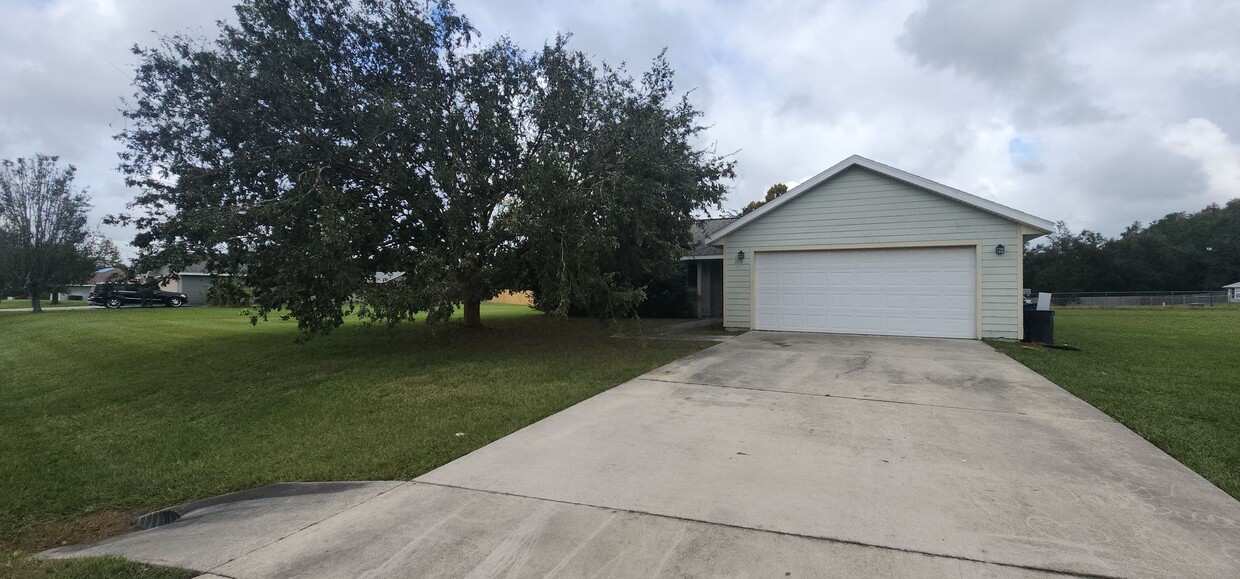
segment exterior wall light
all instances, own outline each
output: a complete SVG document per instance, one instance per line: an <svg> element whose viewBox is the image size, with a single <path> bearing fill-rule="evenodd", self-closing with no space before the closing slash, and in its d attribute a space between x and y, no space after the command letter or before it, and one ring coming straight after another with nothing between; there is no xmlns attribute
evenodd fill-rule
<svg viewBox="0 0 1240 579"><path fill-rule="evenodd" d="M1005 248L1002 244L995 246L995 253L998 255L1003 255L1005 252Z"/></svg>
<svg viewBox="0 0 1240 579"><path fill-rule="evenodd" d="M737 252L737 261L739 262L743 261L745 256L745 252L742 250Z"/></svg>

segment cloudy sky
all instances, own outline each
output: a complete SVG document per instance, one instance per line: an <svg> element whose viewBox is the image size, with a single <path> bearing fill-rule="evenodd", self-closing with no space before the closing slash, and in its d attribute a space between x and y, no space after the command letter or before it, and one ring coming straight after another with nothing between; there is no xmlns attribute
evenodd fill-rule
<svg viewBox="0 0 1240 579"><path fill-rule="evenodd" d="M623 61L638 71L665 46L682 89L688 90L712 127L708 135L722 153L735 151L740 169L726 207L736 210L777 182L798 182L856 153L1053 220L1114 235L1133 220L1148 221L1173 211L1193 211L1240 194L1240 1L1055 0L727 1L461 0L457 5L488 40L504 34L533 49L560 31L572 31L574 45L612 63ZM0 157L13 158L39 152L54 154L79 167L79 183L92 191L96 218L121 210L132 196L115 170L117 145L111 137L123 124L120 98L131 93L132 44L151 44L158 33L186 32L213 36L215 20L231 17L231 0L0 0ZM132 233L107 227L104 233L126 244Z"/></svg>

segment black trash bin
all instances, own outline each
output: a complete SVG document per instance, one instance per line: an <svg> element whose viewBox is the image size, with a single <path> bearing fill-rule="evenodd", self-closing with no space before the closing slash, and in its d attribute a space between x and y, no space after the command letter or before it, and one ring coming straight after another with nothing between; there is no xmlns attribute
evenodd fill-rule
<svg viewBox="0 0 1240 579"><path fill-rule="evenodd" d="M1054 344L1054 311L1025 310L1024 313L1024 341L1029 342L1047 344Z"/></svg>

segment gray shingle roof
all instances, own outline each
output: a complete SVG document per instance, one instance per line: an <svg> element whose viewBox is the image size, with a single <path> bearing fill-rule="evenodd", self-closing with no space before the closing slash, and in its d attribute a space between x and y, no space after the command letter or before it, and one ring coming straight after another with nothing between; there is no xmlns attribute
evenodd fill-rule
<svg viewBox="0 0 1240 579"><path fill-rule="evenodd" d="M723 218L698 219L691 229L693 238L692 243L692 248L687 256L691 257L720 256L724 253L721 247L706 245L704 242L707 237L738 219L737 217L727 217Z"/></svg>

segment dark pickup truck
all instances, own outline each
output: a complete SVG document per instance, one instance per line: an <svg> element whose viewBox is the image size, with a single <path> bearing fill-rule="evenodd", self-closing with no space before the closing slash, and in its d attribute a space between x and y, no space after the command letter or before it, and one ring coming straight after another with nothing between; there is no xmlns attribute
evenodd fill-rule
<svg viewBox="0 0 1240 579"><path fill-rule="evenodd" d="M168 307L179 307L189 302L186 295L182 293L164 291L137 284L96 284L86 300L93 305L114 309L127 305L164 305Z"/></svg>

